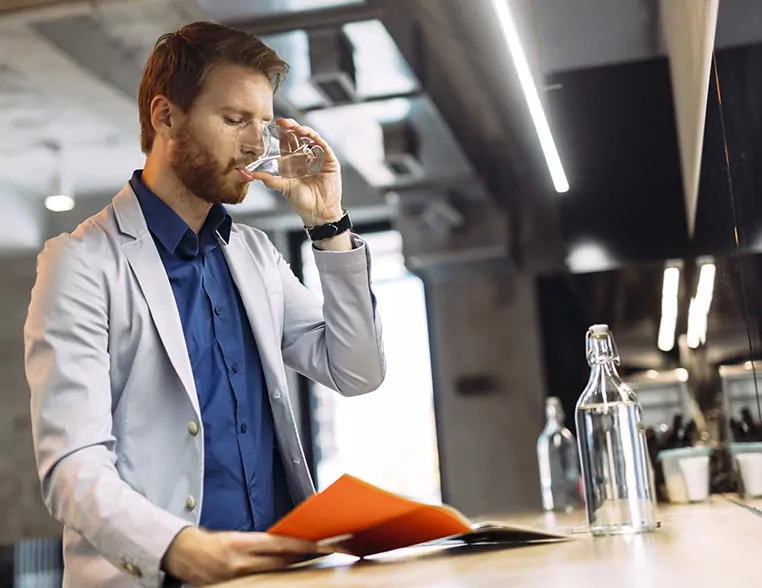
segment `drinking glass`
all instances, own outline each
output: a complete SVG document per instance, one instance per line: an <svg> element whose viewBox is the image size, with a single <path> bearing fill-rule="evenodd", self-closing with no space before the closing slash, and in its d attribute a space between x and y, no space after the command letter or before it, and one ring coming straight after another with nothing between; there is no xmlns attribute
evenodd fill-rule
<svg viewBox="0 0 762 588"><path fill-rule="evenodd" d="M288 178L296 178L314 175L322 169L325 154L323 149L310 138L299 136L293 129L285 129L274 121L266 123L248 122L241 127L238 133L237 143L238 153L255 155L256 159L241 169L244 173L265 172L277 177Z"/></svg>

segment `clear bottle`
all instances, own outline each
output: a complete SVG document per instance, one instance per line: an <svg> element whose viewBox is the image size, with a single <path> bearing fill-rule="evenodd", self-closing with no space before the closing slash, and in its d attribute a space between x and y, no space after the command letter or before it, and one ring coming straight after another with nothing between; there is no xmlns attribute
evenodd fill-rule
<svg viewBox="0 0 762 588"><path fill-rule="evenodd" d="M586 337L587 359L591 369L590 379L576 406L575 416L589 530L594 536L652 531L658 527L653 472L648 453L641 407L632 391L622 380L616 368L619 358L614 340L607 325L593 325L588 331Z"/></svg>
<svg viewBox="0 0 762 588"><path fill-rule="evenodd" d="M540 474L541 492L543 507L546 511L571 511L581 505L580 486L580 474L577 444L574 437L564 424L564 412L559 399L555 397L551 397L546 400L546 424L537 441L537 455Z"/></svg>

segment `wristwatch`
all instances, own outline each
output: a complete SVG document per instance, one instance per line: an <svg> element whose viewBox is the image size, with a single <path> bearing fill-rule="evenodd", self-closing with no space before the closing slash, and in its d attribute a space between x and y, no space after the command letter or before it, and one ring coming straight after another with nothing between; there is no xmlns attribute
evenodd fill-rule
<svg viewBox="0 0 762 588"><path fill-rule="evenodd" d="M343 215L341 219L337 221L310 227L305 227L305 232L311 241L317 241L333 237L345 232L351 229L353 225L346 209L343 209Z"/></svg>

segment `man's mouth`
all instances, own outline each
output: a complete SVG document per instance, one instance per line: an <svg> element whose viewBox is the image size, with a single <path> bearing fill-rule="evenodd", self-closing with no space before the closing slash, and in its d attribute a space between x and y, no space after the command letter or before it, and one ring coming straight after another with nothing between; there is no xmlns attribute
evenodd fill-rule
<svg viewBox="0 0 762 588"><path fill-rule="evenodd" d="M250 172L249 172L242 166L238 166L235 168L244 179L248 182L253 182L255 179Z"/></svg>

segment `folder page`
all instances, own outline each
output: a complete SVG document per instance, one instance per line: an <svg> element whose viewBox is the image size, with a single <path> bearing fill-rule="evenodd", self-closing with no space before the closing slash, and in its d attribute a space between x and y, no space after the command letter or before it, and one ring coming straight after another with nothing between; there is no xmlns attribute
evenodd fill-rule
<svg viewBox="0 0 762 588"><path fill-rule="evenodd" d="M497 524L474 525L453 507L424 504L381 489L350 475L344 475L322 492L311 496L268 530L269 533L322 542L333 543L344 552L361 557L405 547L447 538L454 539L466 543L487 542L493 538L497 542L513 543L549 539L563 539L561 535Z"/></svg>

